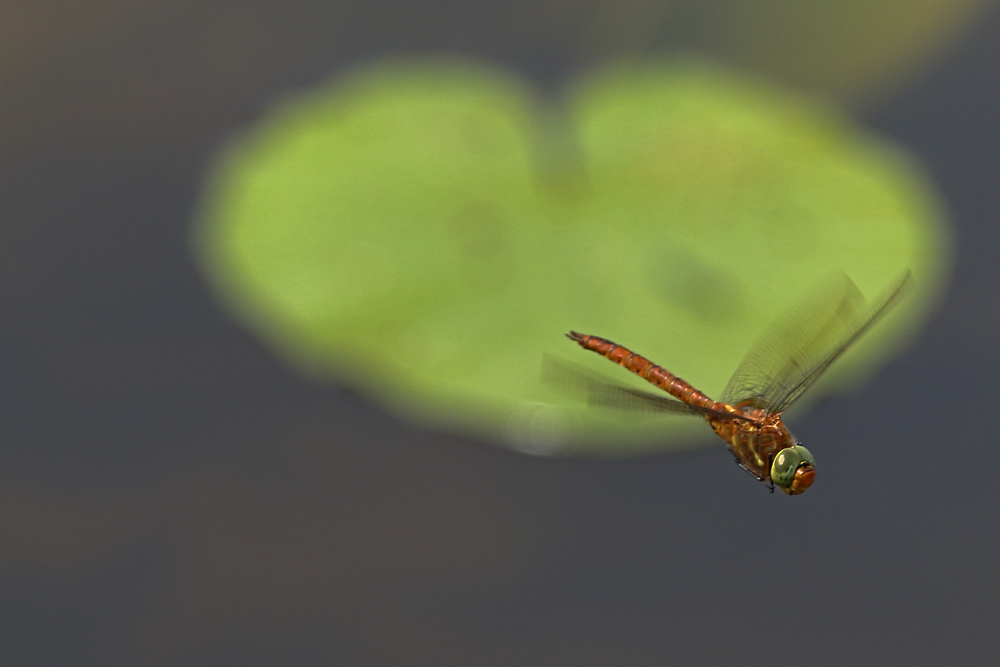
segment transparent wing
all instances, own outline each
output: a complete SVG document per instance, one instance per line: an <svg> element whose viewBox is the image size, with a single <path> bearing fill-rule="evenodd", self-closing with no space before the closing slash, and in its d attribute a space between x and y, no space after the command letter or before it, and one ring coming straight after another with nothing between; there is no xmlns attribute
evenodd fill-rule
<svg viewBox="0 0 1000 667"><path fill-rule="evenodd" d="M697 415L711 415L718 418L737 420L740 416L691 405L655 393L629 387L615 382L576 364L567 361L547 356L543 360L542 382L568 392L582 395L590 404L619 409L661 414L666 413Z"/></svg>
<svg viewBox="0 0 1000 667"><path fill-rule="evenodd" d="M781 413L793 404L822 374L827 368L886 312L904 293L913 282L908 270L886 293L868 305L851 279L846 274L839 274L826 286L769 328L753 346L738 367L719 400L734 405L744 404L765 409L768 413Z"/></svg>

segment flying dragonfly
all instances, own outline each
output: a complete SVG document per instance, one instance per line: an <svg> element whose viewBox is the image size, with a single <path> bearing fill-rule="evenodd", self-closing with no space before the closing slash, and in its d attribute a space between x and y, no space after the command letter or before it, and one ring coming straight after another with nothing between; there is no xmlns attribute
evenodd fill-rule
<svg viewBox="0 0 1000 667"><path fill-rule="evenodd" d="M782 421L782 416L816 381L826 369L888 311L908 289L913 281L908 270L883 296L868 305L851 279L842 273L822 291L770 327L744 357L717 402L682 379L623 346L603 338L571 331L566 336L581 346L610 359L665 391L669 396L586 378L591 402L615 407L690 414L703 417L725 442L741 467L774 490L775 485L789 495L801 494L813 483L816 471L814 456L794 437Z"/></svg>

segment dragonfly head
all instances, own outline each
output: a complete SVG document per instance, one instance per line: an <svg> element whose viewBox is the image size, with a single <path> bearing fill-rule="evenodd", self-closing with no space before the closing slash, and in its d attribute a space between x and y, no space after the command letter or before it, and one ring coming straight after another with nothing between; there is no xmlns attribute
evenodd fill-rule
<svg viewBox="0 0 1000 667"><path fill-rule="evenodd" d="M776 455L772 463L770 474L772 482L788 495L796 495L805 491L813 482L815 475L815 462L810 452L804 447L800 445L783 449Z"/></svg>

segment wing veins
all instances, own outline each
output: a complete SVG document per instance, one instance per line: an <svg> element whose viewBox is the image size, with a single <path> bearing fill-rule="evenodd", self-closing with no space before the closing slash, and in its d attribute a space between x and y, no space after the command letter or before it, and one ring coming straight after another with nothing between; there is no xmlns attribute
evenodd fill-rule
<svg viewBox="0 0 1000 667"><path fill-rule="evenodd" d="M885 295L866 307L863 297L851 279L842 273L821 296L815 295L767 329L751 348L738 367L722 395L721 401L735 405L747 404L764 409L770 413L781 413L797 401L842 354L880 319L912 284L911 274L908 270Z"/></svg>

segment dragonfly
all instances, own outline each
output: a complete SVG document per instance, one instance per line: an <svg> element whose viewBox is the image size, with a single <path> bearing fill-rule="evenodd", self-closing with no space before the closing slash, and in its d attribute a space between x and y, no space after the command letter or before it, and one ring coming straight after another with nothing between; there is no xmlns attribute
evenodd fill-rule
<svg viewBox="0 0 1000 667"><path fill-rule="evenodd" d="M799 495L812 485L817 469L812 453L795 438L782 421L783 413L802 397L821 375L889 310L913 284L909 270L883 294L868 305L849 276L840 273L822 289L769 327L750 349L716 402L687 382L644 357L608 339L572 331L565 335L582 347L606 357L663 390L668 396L586 377L590 402L620 408L695 415L704 418L735 456L737 464L773 491L776 486L789 495Z"/></svg>

